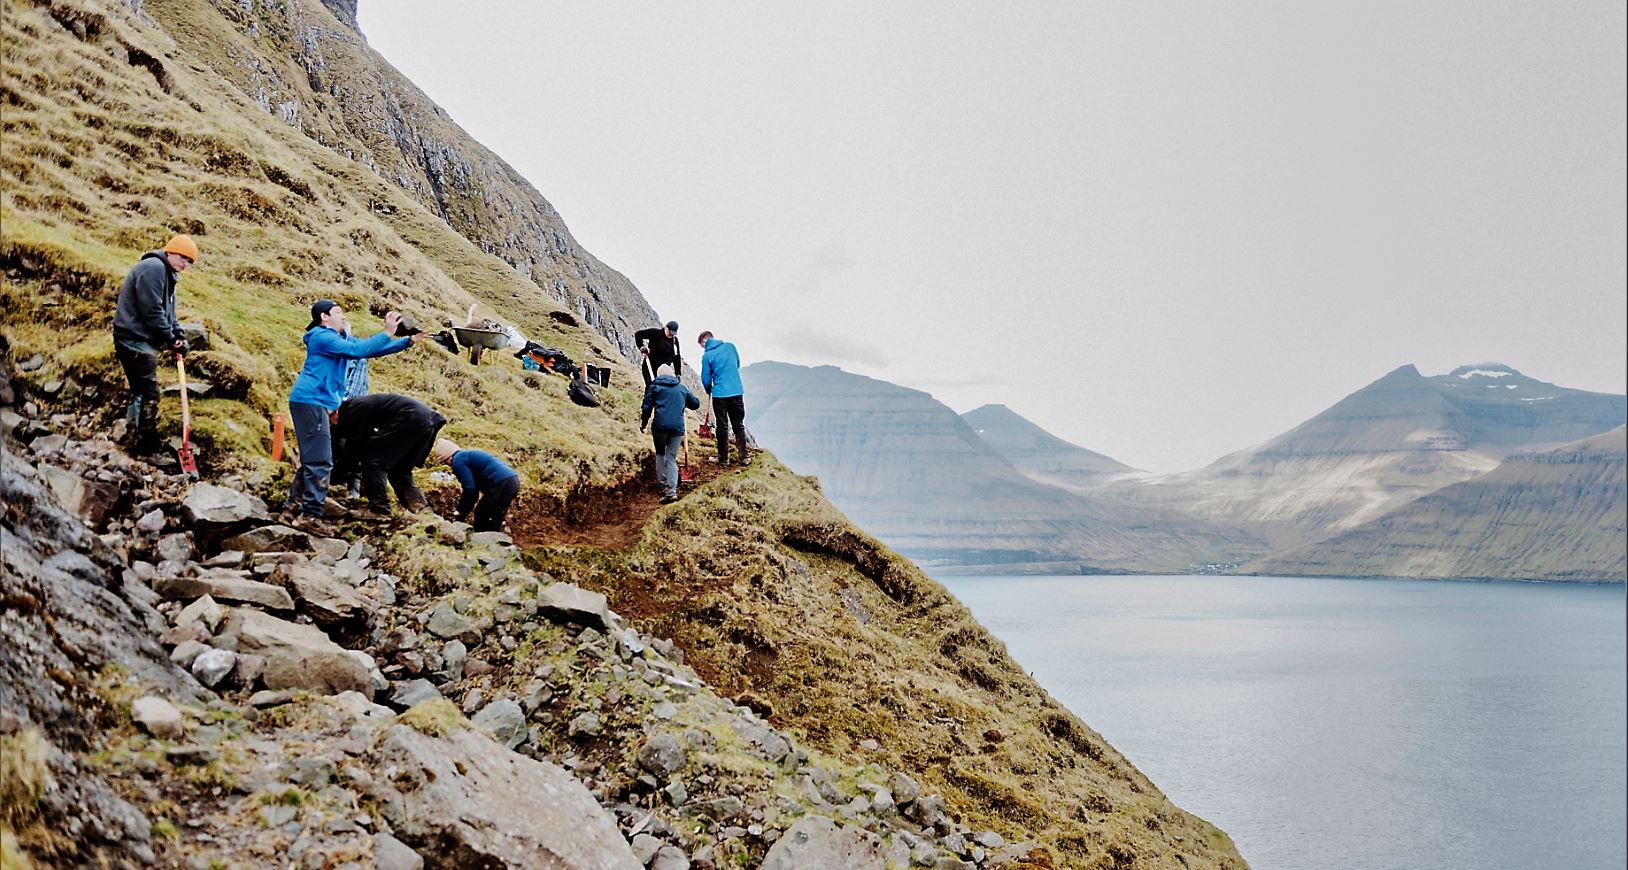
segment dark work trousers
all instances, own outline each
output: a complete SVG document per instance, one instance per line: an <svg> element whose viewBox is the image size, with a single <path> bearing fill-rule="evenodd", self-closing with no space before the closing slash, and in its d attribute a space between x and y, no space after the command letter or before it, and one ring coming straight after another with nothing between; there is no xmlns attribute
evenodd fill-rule
<svg viewBox="0 0 1628 870"><path fill-rule="evenodd" d="M473 530L477 532L486 531L501 531L511 504L519 492L520 484L520 477L511 477L492 486L490 490L482 492L473 512Z"/></svg>
<svg viewBox="0 0 1628 870"><path fill-rule="evenodd" d="M362 481L362 493L372 510L388 514L390 506L386 483L394 491L399 502L408 510L418 510L428 503L413 481L412 472L428 456L441 426L403 426L369 439L355 448Z"/></svg>
<svg viewBox="0 0 1628 870"><path fill-rule="evenodd" d="M324 515L324 505L333 467L333 456L329 412L319 405L289 402L290 416L295 430L300 456L300 466L296 472L285 507L298 509L301 513L321 519Z"/></svg>
<svg viewBox="0 0 1628 870"><path fill-rule="evenodd" d="M717 457L720 464L728 464L730 432L733 427L740 465L749 462L749 455L744 424L744 396L733 397L712 397L712 409L716 424Z"/></svg>
<svg viewBox="0 0 1628 870"><path fill-rule="evenodd" d="M157 430L157 417L160 389L157 377L157 353L134 350L115 340L116 355L129 382L133 404L137 406L134 449L137 454L148 454L158 452L162 446Z"/></svg>

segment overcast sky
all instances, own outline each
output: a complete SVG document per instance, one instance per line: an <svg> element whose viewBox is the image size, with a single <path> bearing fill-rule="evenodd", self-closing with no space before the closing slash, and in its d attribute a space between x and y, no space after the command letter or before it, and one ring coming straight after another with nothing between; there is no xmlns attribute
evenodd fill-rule
<svg viewBox="0 0 1628 870"><path fill-rule="evenodd" d="M736 4L362 0L359 21L369 43L538 188L590 251L632 279L663 318L678 318L687 339L705 327L736 343L744 359L823 363L925 390L960 411L1000 401L1060 436L1149 471L1185 470L1272 437L1402 364L1438 375L1460 364L1498 361L1562 386L1625 392L1625 211L1625 34L1622 2L1328 2L753 2Z"/></svg>

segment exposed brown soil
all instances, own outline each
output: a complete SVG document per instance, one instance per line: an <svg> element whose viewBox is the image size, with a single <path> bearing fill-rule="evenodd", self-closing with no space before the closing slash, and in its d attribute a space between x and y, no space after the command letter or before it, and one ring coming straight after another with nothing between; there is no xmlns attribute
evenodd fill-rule
<svg viewBox="0 0 1628 870"><path fill-rule="evenodd" d="M581 489L562 499L523 492L510 509L507 519L507 530L518 547L525 548L546 545L577 546L619 550L635 541L654 513L661 507L659 486L656 482L653 463L647 462L638 476L616 487ZM679 483L680 498L702 485L732 470L718 467L710 458L697 455L692 450L693 481ZM443 516L450 516L456 505L458 491L454 486L433 490L427 495L434 509Z"/></svg>

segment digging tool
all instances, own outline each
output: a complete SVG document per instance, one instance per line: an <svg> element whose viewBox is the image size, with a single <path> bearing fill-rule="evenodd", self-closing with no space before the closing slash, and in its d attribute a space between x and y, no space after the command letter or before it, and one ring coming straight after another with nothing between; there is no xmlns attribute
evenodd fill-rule
<svg viewBox="0 0 1628 870"><path fill-rule="evenodd" d="M648 354L648 349L643 352L643 360L642 365L644 373L647 386L651 380L653 382L654 376Z"/></svg>
<svg viewBox="0 0 1628 870"><path fill-rule="evenodd" d="M683 449L683 464L679 471L679 478L681 483L689 483L694 481L696 476L696 471L690 461L688 450L688 441L687 436L682 439Z"/></svg>
<svg viewBox="0 0 1628 870"><path fill-rule="evenodd" d="M192 479L197 479L199 476L194 455L190 447L190 415L188 390L184 366L184 356L178 354L176 358L178 372L182 418L182 438L178 453L178 458L181 471Z"/></svg>
<svg viewBox="0 0 1628 870"><path fill-rule="evenodd" d="M710 421L710 407L704 412L704 418L698 429L698 436L704 438L711 438L716 437Z"/></svg>

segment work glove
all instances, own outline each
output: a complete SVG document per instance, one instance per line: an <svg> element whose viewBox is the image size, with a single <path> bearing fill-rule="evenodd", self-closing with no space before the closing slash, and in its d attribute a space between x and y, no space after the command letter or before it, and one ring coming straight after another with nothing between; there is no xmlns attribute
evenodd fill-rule
<svg viewBox="0 0 1628 870"><path fill-rule="evenodd" d="M177 357L184 357L189 349L185 338L176 338L172 343L171 349Z"/></svg>

